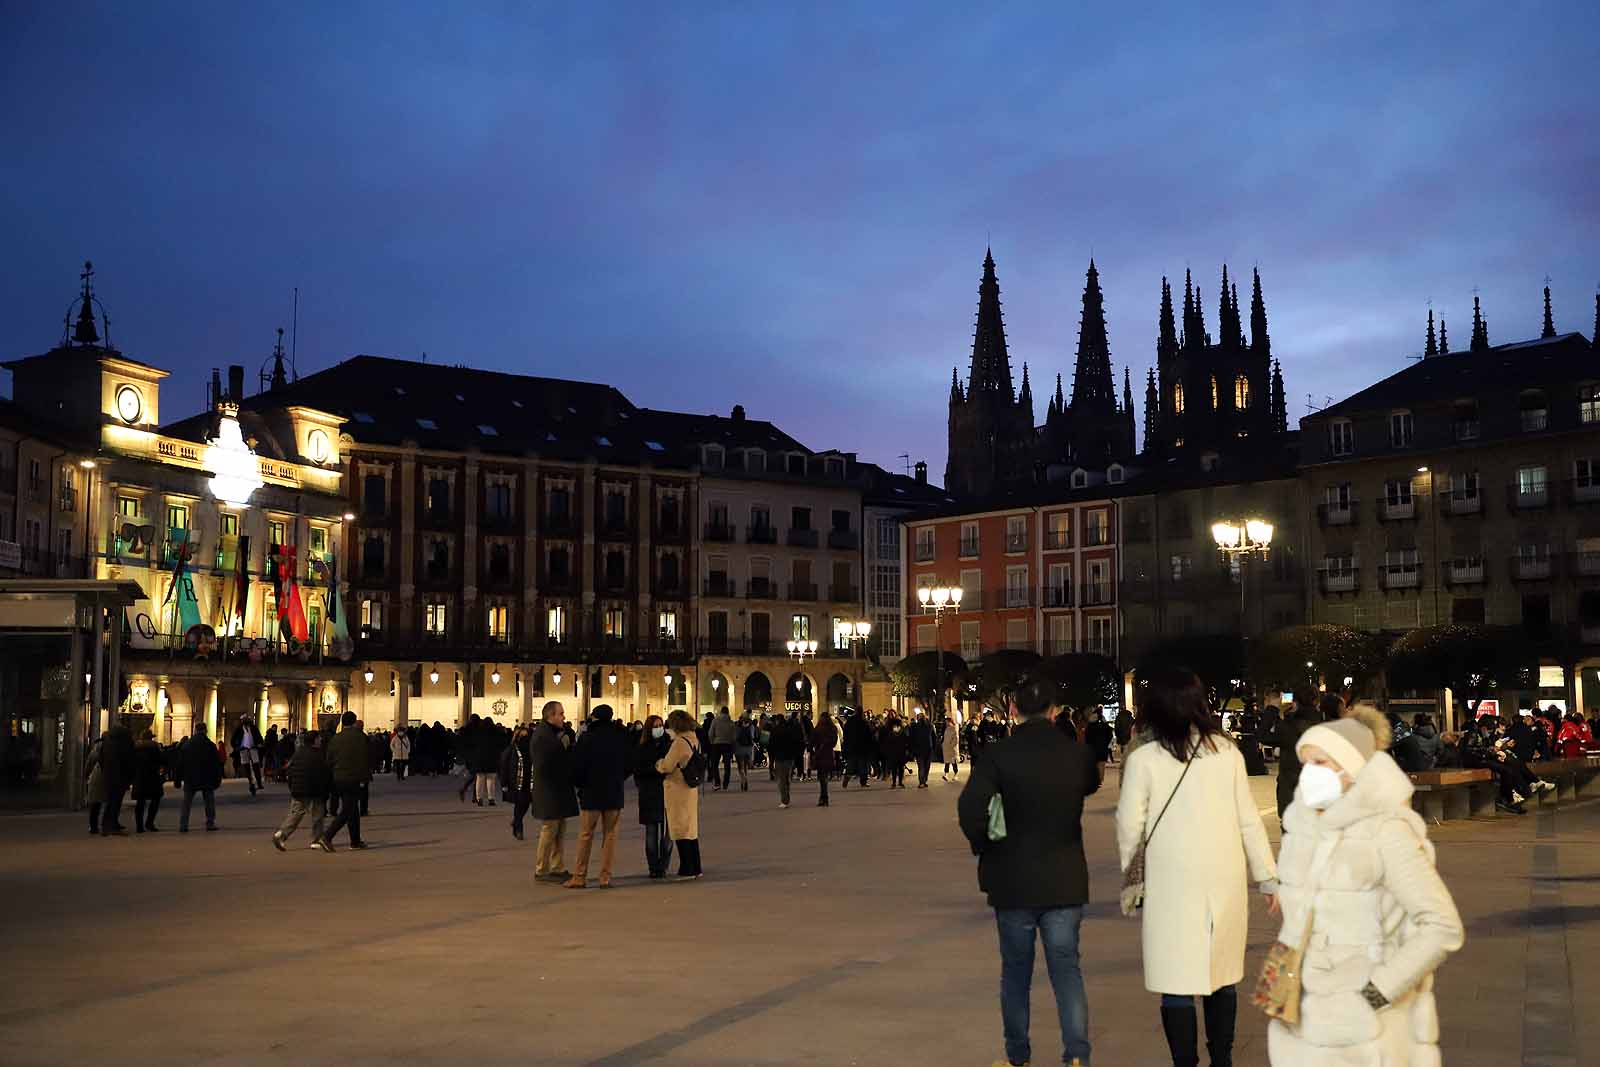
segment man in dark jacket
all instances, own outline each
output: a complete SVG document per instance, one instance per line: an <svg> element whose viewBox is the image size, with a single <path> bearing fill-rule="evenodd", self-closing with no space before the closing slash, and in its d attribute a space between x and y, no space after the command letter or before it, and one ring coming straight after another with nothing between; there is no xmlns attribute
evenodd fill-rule
<svg viewBox="0 0 1600 1067"><path fill-rule="evenodd" d="M129 832L121 824L120 813L124 798L132 783L135 770L135 747L131 731L119 722L105 732L100 758L100 764L106 795L101 824L103 836L125 835Z"/></svg>
<svg viewBox="0 0 1600 1067"><path fill-rule="evenodd" d="M134 747L135 763L132 791L135 807L136 832L157 832L155 821L164 790L165 766L164 752L155 738L152 730L146 729Z"/></svg>
<svg viewBox="0 0 1600 1067"><path fill-rule="evenodd" d="M909 751L916 764L918 773L918 789L928 788L928 777L933 756L935 741L934 731L923 709L917 708L907 732Z"/></svg>
<svg viewBox="0 0 1600 1067"><path fill-rule="evenodd" d="M333 839L348 823L350 847L356 851L368 848L361 835L361 800L363 788L372 777L369 745L355 713L347 710L341 718L341 729L328 744L327 757L334 792L339 800L339 811L325 833L313 840L312 844L326 852L333 852Z"/></svg>
<svg viewBox="0 0 1600 1067"><path fill-rule="evenodd" d="M542 721L532 728L530 744L530 757L532 768L532 792L531 813L541 824L535 871L535 878L567 879L572 876L565 866L563 843L565 821L579 813L574 791L572 743L565 731L565 711L560 701L551 700L544 705Z"/></svg>
<svg viewBox="0 0 1600 1067"><path fill-rule="evenodd" d="M1297 788L1302 766L1296 747L1301 736L1312 726L1322 721L1321 715L1312 702L1296 699L1292 708L1285 712L1277 727L1274 742L1279 750L1279 766L1276 792L1280 823L1286 809L1293 800Z"/></svg>
<svg viewBox="0 0 1600 1067"><path fill-rule="evenodd" d="M1113 737L1113 730L1104 720L1102 710L1094 707L1089 713L1089 720L1084 729L1084 740L1098 762L1102 764L1110 763Z"/></svg>
<svg viewBox="0 0 1600 1067"><path fill-rule="evenodd" d="M183 800L180 812L179 833L187 833L194 794L202 793L206 818L206 831L217 830L214 793L221 783L223 767L220 753L215 744L207 735L205 722L196 722L191 735L183 747L179 759L180 775L183 791Z"/></svg>
<svg viewBox="0 0 1600 1067"><path fill-rule="evenodd" d="M868 777L874 761L875 743L871 726L867 719L865 708L855 710L849 717L844 728L843 745L847 763L843 783L846 789L852 775L856 776L862 789L868 787Z"/></svg>
<svg viewBox="0 0 1600 1067"><path fill-rule="evenodd" d="M277 850L286 851L286 842L295 831L308 811L312 816L312 847L316 848L321 840L326 850L333 848L324 838L325 802L332 785L331 774L322 748L320 733L306 733L301 735L299 746L287 764L287 775L291 799L287 815L280 827L272 834L272 843Z"/></svg>
<svg viewBox="0 0 1600 1067"><path fill-rule="evenodd" d="M804 740L799 724L792 714L776 716L772 719L770 747L779 790L780 808L788 808L790 801L792 776L804 744Z"/></svg>
<svg viewBox="0 0 1600 1067"><path fill-rule="evenodd" d="M593 840L598 826L602 834L599 881L601 888L610 888L618 826L625 798L624 785L629 769L629 739L626 729L613 721L612 707L602 704L592 710L590 726L578 740L574 750L573 766L581 816L576 866L565 888L585 889Z"/></svg>
<svg viewBox="0 0 1600 1067"><path fill-rule="evenodd" d="M1049 715L1057 700L1053 684L1035 679L1021 686L1012 698L1011 711L1022 720L1011 737L982 746L958 802L959 825L978 858L979 883L996 915L1001 953L1001 1007L1007 1060L1018 1067L1030 1061L1029 1002L1036 934L1043 939L1048 971L1055 992L1066 1062L1088 1062L1087 1000L1079 963L1078 935L1088 894L1088 870L1082 842L1081 816L1085 798L1100 786L1099 770L1089 749L1053 727ZM990 838L990 801L998 797L1004 810L1005 836L997 840Z"/></svg>

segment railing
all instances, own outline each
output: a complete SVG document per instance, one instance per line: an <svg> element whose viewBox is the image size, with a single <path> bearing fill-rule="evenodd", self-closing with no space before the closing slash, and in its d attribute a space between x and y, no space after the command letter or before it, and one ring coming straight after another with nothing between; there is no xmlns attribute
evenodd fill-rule
<svg viewBox="0 0 1600 1067"><path fill-rule="evenodd" d="M459 583L459 571L455 566L449 565L440 566L430 562L424 565L419 575L419 585L425 588L436 589L451 587Z"/></svg>
<svg viewBox="0 0 1600 1067"><path fill-rule="evenodd" d="M387 580L387 565L382 561L371 561L363 560L359 573L362 581L368 583L380 583Z"/></svg>
<svg viewBox="0 0 1600 1067"><path fill-rule="evenodd" d="M1477 440L1480 435L1480 422L1476 419L1464 419L1453 422L1454 440L1461 442Z"/></svg>
<svg viewBox="0 0 1600 1067"><path fill-rule="evenodd" d="M725 543L734 541L736 537L736 525L711 522L704 525L704 540L711 542Z"/></svg>
<svg viewBox="0 0 1600 1067"><path fill-rule="evenodd" d="M736 582L724 575L714 575L705 579L703 586L703 595L717 597L733 597L737 596L736 587Z"/></svg>
<svg viewBox="0 0 1600 1067"><path fill-rule="evenodd" d="M1084 543L1085 547L1096 547L1111 544L1110 527L1106 526L1089 525L1085 530Z"/></svg>
<svg viewBox="0 0 1600 1067"><path fill-rule="evenodd" d="M1108 605L1114 603L1114 588L1110 582L1085 582L1081 588L1081 603L1083 607Z"/></svg>
<svg viewBox="0 0 1600 1067"><path fill-rule="evenodd" d="M827 544L829 549L838 550L857 550L860 546L859 534L852 530L840 530L836 529L829 531Z"/></svg>
<svg viewBox="0 0 1600 1067"><path fill-rule="evenodd" d="M1319 583L1323 593L1338 593L1355 592L1359 589L1358 572L1353 569L1336 571L1319 571Z"/></svg>
<svg viewBox="0 0 1600 1067"><path fill-rule="evenodd" d="M817 587L815 583L792 582L789 586L789 599L795 601L815 601L817 597Z"/></svg>
<svg viewBox="0 0 1600 1067"><path fill-rule="evenodd" d="M791 528L787 531L786 542L790 547L811 548L818 548L820 541L819 531L813 529Z"/></svg>
<svg viewBox="0 0 1600 1067"><path fill-rule="evenodd" d="M1070 531L1064 530L1047 530L1044 535L1044 551L1057 551L1066 550L1072 547Z"/></svg>
<svg viewBox="0 0 1600 1067"><path fill-rule="evenodd" d="M652 535L655 540L666 542L679 542L683 540L686 532L685 525L681 520L677 519L668 520L658 517L654 523Z"/></svg>
<svg viewBox="0 0 1600 1067"><path fill-rule="evenodd" d="M1507 496L1508 506L1513 510L1521 511L1543 509L1550 505L1550 495L1548 483L1540 482L1526 485L1511 484L1507 486Z"/></svg>
<svg viewBox="0 0 1600 1067"><path fill-rule="evenodd" d="M916 562L930 562L934 560L936 556L935 545L932 543L924 543L919 541L915 546L914 553L914 558Z"/></svg>
<svg viewBox="0 0 1600 1067"><path fill-rule="evenodd" d="M1069 608L1073 606L1073 591L1071 585L1053 586L1046 586L1040 588L1040 603L1045 608Z"/></svg>
<svg viewBox="0 0 1600 1067"><path fill-rule="evenodd" d="M777 538L777 532L775 527L769 524L753 525L747 528L746 543L772 545L776 544Z"/></svg>
<svg viewBox="0 0 1600 1067"><path fill-rule="evenodd" d="M777 585L768 578L751 578L747 584L746 596L750 599L775 599L777 595Z"/></svg>
<svg viewBox="0 0 1600 1067"><path fill-rule="evenodd" d="M841 585L835 584L830 586L830 602L837 603L858 604L861 600L861 588L850 585Z"/></svg>
<svg viewBox="0 0 1600 1067"><path fill-rule="evenodd" d="M360 513L362 520L366 522L387 522L390 518L390 511L386 501L382 502L364 501Z"/></svg>
<svg viewBox="0 0 1600 1067"><path fill-rule="evenodd" d="M45 553L41 552L35 558L24 554L16 571L23 575L29 576L63 578L79 578L90 577L90 557L69 554Z"/></svg>
<svg viewBox="0 0 1600 1067"><path fill-rule="evenodd" d="M485 511L479 518L480 529L491 532L505 532L516 530L520 524L514 511L508 512Z"/></svg>
<svg viewBox="0 0 1600 1067"><path fill-rule="evenodd" d="M1109 658L1115 656L1115 639L1108 635L1089 635L1084 642L1083 650L1088 653L1101 655Z"/></svg>
<svg viewBox="0 0 1600 1067"><path fill-rule="evenodd" d="M962 538L959 543L959 558L976 558L979 554L979 542L977 538Z"/></svg>
<svg viewBox="0 0 1600 1067"><path fill-rule="evenodd" d="M1163 523L1163 530L1165 538L1177 540L1188 540L1193 538L1193 530L1191 518L1187 513L1180 513L1169 516Z"/></svg>
<svg viewBox="0 0 1600 1067"><path fill-rule="evenodd" d="M77 511L78 491L76 487L64 486L59 488L58 499L58 509L62 512L71 513Z"/></svg>
<svg viewBox="0 0 1600 1067"><path fill-rule="evenodd" d="M1447 584L1454 586L1482 584L1486 579L1485 560L1481 557L1466 557L1444 561L1444 578Z"/></svg>
<svg viewBox="0 0 1600 1067"><path fill-rule="evenodd" d="M1476 489L1450 489L1441 496L1442 508L1446 514L1456 516L1480 514L1484 511L1482 494Z"/></svg>
<svg viewBox="0 0 1600 1067"><path fill-rule="evenodd" d="M1512 577L1516 580L1546 580L1554 576L1555 570L1552 557L1548 555L1526 556L1520 554L1511 557Z"/></svg>
<svg viewBox="0 0 1600 1067"><path fill-rule="evenodd" d="M447 529L451 527L454 516L449 508L437 508L429 507L422 511L420 525L422 529Z"/></svg>
<svg viewBox="0 0 1600 1067"><path fill-rule="evenodd" d="M514 586L516 581L514 568L509 567L501 568L491 566L485 569L484 579L485 587L492 589L506 589Z"/></svg>
<svg viewBox="0 0 1600 1067"><path fill-rule="evenodd" d="M669 577L657 576L652 584L652 594L657 597L670 599L682 597L685 591L682 579L675 576Z"/></svg>
<svg viewBox="0 0 1600 1067"><path fill-rule="evenodd" d="M1380 502L1379 515L1379 521L1410 520L1416 518L1416 507L1414 498L1408 497L1402 500L1385 499Z"/></svg>
<svg viewBox="0 0 1600 1067"><path fill-rule="evenodd" d="M1422 585L1420 564L1387 564L1380 567L1380 586L1386 590L1417 589Z"/></svg>
<svg viewBox="0 0 1600 1067"><path fill-rule="evenodd" d="M1319 522L1324 526L1350 525L1357 521L1358 513L1358 502L1354 499L1343 501L1326 501L1318 505L1317 511Z"/></svg>
<svg viewBox="0 0 1600 1067"><path fill-rule="evenodd" d="M1535 432L1542 431L1548 428L1548 409L1539 408L1537 409L1523 409L1520 414L1521 428L1523 432Z"/></svg>
<svg viewBox="0 0 1600 1067"><path fill-rule="evenodd" d="M1572 573L1581 577L1600 577L1600 552L1586 551L1579 551L1571 554L1572 564Z"/></svg>
<svg viewBox="0 0 1600 1067"><path fill-rule="evenodd" d="M624 540L631 539L633 535L633 523L629 517L608 516L601 522L599 533L603 539L614 540Z"/></svg>
<svg viewBox="0 0 1600 1067"><path fill-rule="evenodd" d="M612 594L626 593L629 589L630 583L629 576L625 573L618 574L603 573L597 584L600 591Z"/></svg>
<svg viewBox="0 0 1600 1067"><path fill-rule="evenodd" d="M1026 533L1017 534L1011 533L1007 533L1006 538L1006 547L1005 551L1008 553L1015 553L1026 552L1028 545L1028 538Z"/></svg>
<svg viewBox="0 0 1600 1067"><path fill-rule="evenodd" d="M695 645L697 652L704 654L765 655L781 656L787 654L783 641L770 638L765 641L755 638L706 636L699 639ZM832 642L818 639L817 657L824 659L848 659L854 657L854 649L833 647Z"/></svg>
<svg viewBox="0 0 1600 1067"><path fill-rule="evenodd" d="M1018 588L1014 587L1007 587L1001 594L1003 608L1028 608L1034 606L1034 593L1031 587Z"/></svg>
<svg viewBox="0 0 1600 1067"><path fill-rule="evenodd" d="M1600 480L1592 478L1583 480L1575 479L1565 481L1567 502L1571 505L1581 507L1600 505Z"/></svg>

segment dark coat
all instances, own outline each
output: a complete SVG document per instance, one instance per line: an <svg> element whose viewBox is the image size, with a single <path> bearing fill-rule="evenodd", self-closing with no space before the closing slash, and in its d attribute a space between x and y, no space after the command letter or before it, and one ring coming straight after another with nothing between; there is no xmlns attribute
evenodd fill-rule
<svg viewBox="0 0 1600 1067"><path fill-rule="evenodd" d="M791 763L799 760L804 752L804 737L797 722L785 716L776 718L771 722L769 747L774 761Z"/></svg>
<svg viewBox="0 0 1600 1067"><path fill-rule="evenodd" d="M625 800L625 782L629 772L629 740L626 729L618 723L608 721L593 723L578 740L573 752L573 777L578 790L579 805L582 810L597 811L622 810Z"/></svg>
<svg viewBox="0 0 1600 1067"><path fill-rule="evenodd" d="M1109 762L1113 737L1112 727L1102 720L1094 720L1085 725L1085 742L1094 754L1096 759L1101 762Z"/></svg>
<svg viewBox="0 0 1600 1067"><path fill-rule="evenodd" d="M192 737L183 745L179 761L179 779L185 788L201 790L218 788L221 784L223 767L221 756L215 744L209 737L198 735Z"/></svg>
<svg viewBox="0 0 1600 1067"><path fill-rule="evenodd" d="M905 764L908 748L908 739L905 730L896 730L886 723L880 730L878 736L878 747L886 763L892 767Z"/></svg>
<svg viewBox="0 0 1600 1067"><path fill-rule="evenodd" d="M1286 716L1277 724L1274 741L1279 750L1279 769L1276 793L1281 812L1292 799L1297 788L1302 764L1295 750L1299 740L1306 730L1322 721L1314 708L1302 708L1298 703L1294 713Z"/></svg>
<svg viewBox="0 0 1600 1067"><path fill-rule="evenodd" d="M1077 907L1088 900L1088 870L1083 848L1081 822L1084 798L1096 792L1100 784L1098 769L1088 747L1070 739L1043 718L1023 722L1008 739L985 745L974 760L970 778L957 803L961 829L979 860L979 884L994 909ZM989 801L996 793L1002 795L1008 836L995 843L988 839Z"/></svg>
<svg viewBox="0 0 1600 1067"><path fill-rule="evenodd" d="M913 718L907 730L907 736L910 754L917 759L931 759L934 752L935 742L933 726L925 717Z"/></svg>
<svg viewBox="0 0 1600 1067"><path fill-rule="evenodd" d="M672 744L671 736L664 736L659 739L648 737L632 747L633 757L633 774L637 789L640 825L665 823L666 815L663 781L665 776L656 770L656 763L666 756Z"/></svg>
<svg viewBox="0 0 1600 1067"><path fill-rule="evenodd" d="M136 800L147 800L160 798L164 793L165 757L161 747L154 739L140 740L134 747L135 768L132 785L132 797Z"/></svg>
<svg viewBox="0 0 1600 1067"><path fill-rule="evenodd" d="M290 794L294 799L309 800L326 798L332 788L332 775L322 748L303 745L292 756L287 767L287 772Z"/></svg>
<svg viewBox="0 0 1600 1067"><path fill-rule="evenodd" d="M573 754L564 741L564 733L553 728L546 722L533 725L530 744L530 756L532 763L532 787L530 811L534 817L542 820L570 818L579 812L574 784Z"/></svg>
<svg viewBox="0 0 1600 1067"><path fill-rule="evenodd" d="M337 787L359 786L372 778L370 752L365 733L354 727L346 727L333 737L326 745L326 759L329 765L333 784Z"/></svg>
<svg viewBox="0 0 1600 1067"><path fill-rule="evenodd" d="M836 756L835 749L840 737L838 729L830 717L827 721L820 721L811 733L811 743L813 759L813 768L820 773L830 773L836 768Z"/></svg>
<svg viewBox="0 0 1600 1067"><path fill-rule="evenodd" d="M499 773L502 785L511 794L531 793L531 763L528 735L518 738L514 738L502 754Z"/></svg>
<svg viewBox="0 0 1600 1067"><path fill-rule="evenodd" d="M119 724L113 726L106 731L100 759L101 771L108 793L114 793L131 785L135 774L135 747L132 735L128 728Z"/></svg>

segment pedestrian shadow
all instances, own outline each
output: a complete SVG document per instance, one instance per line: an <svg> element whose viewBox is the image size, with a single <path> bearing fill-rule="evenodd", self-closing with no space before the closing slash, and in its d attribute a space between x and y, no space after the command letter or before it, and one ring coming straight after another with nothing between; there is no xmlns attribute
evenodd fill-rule
<svg viewBox="0 0 1600 1067"><path fill-rule="evenodd" d="M1581 926L1600 922L1600 905L1535 907L1513 910L1485 916L1473 921L1470 926L1491 929L1546 929Z"/></svg>

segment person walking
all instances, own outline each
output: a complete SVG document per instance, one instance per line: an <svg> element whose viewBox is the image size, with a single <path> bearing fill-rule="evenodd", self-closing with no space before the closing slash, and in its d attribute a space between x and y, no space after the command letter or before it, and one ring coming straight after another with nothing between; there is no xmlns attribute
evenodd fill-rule
<svg viewBox="0 0 1600 1067"><path fill-rule="evenodd" d="M908 749L907 737L898 714L891 712L879 731L878 746L891 782L890 789L904 789L903 780Z"/></svg>
<svg viewBox="0 0 1600 1067"><path fill-rule="evenodd" d="M725 791L729 788L734 752L736 745L738 730L730 715L728 707L724 706L718 710L707 731L711 757L710 776L714 791Z"/></svg>
<svg viewBox="0 0 1600 1067"><path fill-rule="evenodd" d="M179 832L187 834L194 797L197 792L202 795L206 820L206 831L216 831L215 790L222 784L223 762L220 751L207 735L207 728L204 722L195 722L192 733L182 748L179 759L179 772L183 793L183 801L180 809Z"/></svg>
<svg viewBox="0 0 1600 1067"><path fill-rule="evenodd" d="M533 817L541 821L534 877L565 881L572 876L565 863L563 842L566 820L579 814L573 779L572 742L565 731L565 711L560 701L551 700L544 705L541 721L532 728L530 735L530 756L532 768L532 797L530 807Z"/></svg>
<svg viewBox="0 0 1600 1067"><path fill-rule="evenodd" d="M1315 723L1321 721L1321 717L1310 702L1296 699L1292 707L1284 712L1276 727L1273 742L1279 751L1279 763L1276 794L1280 825L1285 812L1293 799L1300 775L1301 767L1296 748L1300 736Z"/></svg>
<svg viewBox="0 0 1600 1067"><path fill-rule="evenodd" d="M100 752L99 767L103 777L105 793L105 806L101 816L101 832L103 836L126 836L128 832L121 822L120 815L124 798L133 783L136 765L134 740L128 727L119 722L111 726L104 734Z"/></svg>
<svg viewBox="0 0 1600 1067"><path fill-rule="evenodd" d="M1100 788L1099 772L1088 750L1053 727L1049 717L1057 702L1055 686L1040 679L1023 683L1012 696L1012 710L1022 721L1013 736L985 746L972 763L969 779L958 800L959 825L978 860L978 883L995 913L1001 961L1000 1005L1006 1058L994 1067L1020 1067L1030 1062L1030 995L1036 939L1042 940L1063 1040L1063 1064L1089 1064L1088 1005L1080 963L1079 936L1089 884L1081 823L1084 800ZM990 836L991 804L997 797L1003 807L1005 835L997 840Z"/></svg>
<svg viewBox="0 0 1600 1067"><path fill-rule="evenodd" d="M349 847L355 851L369 848L361 834L361 806L363 789L372 777L369 744L354 711L346 711L342 714L340 731L329 741L326 756L332 781L332 791L339 801L339 810L326 832L315 839L312 844L331 854L334 850L333 841L342 828L349 827Z"/></svg>
<svg viewBox="0 0 1600 1067"><path fill-rule="evenodd" d="M524 829L525 817L531 805L532 787L530 740L530 729L527 723L519 723L514 730L511 743L504 756L508 796L513 805L511 829L514 838L520 841L525 839Z"/></svg>
<svg viewBox="0 0 1600 1067"><path fill-rule="evenodd" d="M698 879L703 875L698 833L698 786L689 784L684 775L684 769L698 762L703 777L705 760L692 717L680 708L668 715L666 725L673 738L666 754L657 760L655 768L663 777L663 791L669 832L679 854L678 878L683 880Z"/></svg>
<svg viewBox="0 0 1600 1067"><path fill-rule="evenodd" d="M625 798L625 783L629 770L629 745L626 729L613 721L613 708L602 703L591 711L589 727L578 740L574 750L574 775L581 815L576 865L565 887L571 889L586 888L592 846L597 827L602 835L599 880L600 888L610 888L611 884L618 828Z"/></svg>
<svg viewBox="0 0 1600 1067"><path fill-rule="evenodd" d="M287 770L290 804L285 818L272 835L272 843L279 852L287 851L287 842L308 812L312 816L310 848L332 851L324 836L326 798L332 788L332 777L322 746L322 733L309 731L301 735L299 744L289 762Z"/></svg>
<svg viewBox="0 0 1600 1067"><path fill-rule="evenodd" d="M735 759L740 781L741 792L747 792L749 787L749 771L753 763L757 728L747 708L737 723L735 734Z"/></svg>
<svg viewBox="0 0 1600 1067"><path fill-rule="evenodd" d="M1084 740L1094 754L1098 763L1105 764L1111 761L1114 734L1110 725L1104 721L1102 710L1096 706L1089 711L1088 721L1084 730Z"/></svg>
<svg viewBox="0 0 1600 1067"><path fill-rule="evenodd" d="M947 715L944 721L944 727L941 742L943 765L942 780L948 781L953 778L959 781L960 745L960 730L953 716Z"/></svg>
<svg viewBox="0 0 1600 1067"><path fill-rule="evenodd" d="M412 742L406 727L400 724L394 730L389 740L389 749L396 782L405 780L412 753Z"/></svg>
<svg viewBox="0 0 1600 1067"><path fill-rule="evenodd" d="M779 808L784 809L790 806L792 777L803 743L798 724L792 716L775 716L772 722L770 748L779 791Z"/></svg>
<svg viewBox="0 0 1600 1067"><path fill-rule="evenodd" d="M1183 668L1155 671L1140 689L1138 737L1123 761L1115 828L1123 871L1143 848L1142 942L1144 979L1147 990L1160 996L1162 1022L1174 1067L1198 1065L1198 1025L1192 998L1203 996L1206 1038L1211 1065L1231 1066L1237 1007L1236 985L1243 977L1249 918L1249 880L1257 884L1275 910L1276 871L1265 829L1250 790L1243 757L1212 714L1200 679ZM1124 899L1124 911L1129 913L1134 902Z"/></svg>
<svg viewBox="0 0 1600 1067"><path fill-rule="evenodd" d="M856 777L861 788L867 788L869 776L873 764L875 745L871 728L865 708L855 710L849 717L844 727L844 747L847 757L847 761L843 778L843 787L848 789L850 778Z"/></svg>
<svg viewBox="0 0 1600 1067"><path fill-rule="evenodd" d="M230 738L230 748L234 755L236 767L247 782L252 798L264 787L263 772L262 737L253 718L242 715Z"/></svg>
<svg viewBox="0 0 1600 1067"><path fill-rule="evenodd" d="M91 836L101 835L102 815L105 806L106 793L105 786L105 776L101 766L101 759L104 748L104 734L91 743L86 758L85 766L86 782L86 793L85 797L88 813L89 832ZM109 821L103 825L109 826Z"/></svg>
<svg viewBox="0 0 1600 1067"><path fill-rule="evenodd" d="M1465 941L1463 924L1451 894L1439 876L1424 820L1411 809L1412 783L1384 750L1390 733L1380 711L1358 704L1347 718L1310 727L1299 737L1297 754L1303 766L1296 796L1285 817L1280 866L1283 925L1279 941L1305 947L1299 1025L1273 1020L1268 1025L1268 1061L1279 1067L1318 1067L1360 1063L1391 1065L1439 1064L1438 1011L1433 990L1433 973Z"/></svg>
<svg viewBox="0 0 1600 1067"><path fill-rule="evenodd" d="M132 795L135 806L136 831L140 833L158 831L155 821L163 797L166 766L163 751L152 730L146 728L134 748L134 769L132 785Z"/></svg>
<svg viewBox="0 0 1600 1067"><path fill-rule="evenodd" d="M935 747L935 740L933 728L922 709L918 708L914 713L913 719L907 731L908 750L917 767L919 789L928 788L928 779Z"/></svg>
<svg viewBox="0 0 1600 1067"><path fill-rule="evenodd" d="M668 830L663 783L665 777L657 768L657 763L666 756L673 743L660 716L650 715L634 750L633 767L639 811L639 820L644 832L648 876L653 879L665 879L672 852L672 840Z"/></svg>
<svg viewBox="0 0 1600 1067"><path fill-rule="evenodd" d="M812 765L818 776L820 787L818 806L824 807L829 806L829 780L837 765L836 749L841 735L830 713L824 709L811 733Z"/></svg>

